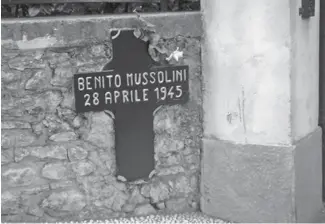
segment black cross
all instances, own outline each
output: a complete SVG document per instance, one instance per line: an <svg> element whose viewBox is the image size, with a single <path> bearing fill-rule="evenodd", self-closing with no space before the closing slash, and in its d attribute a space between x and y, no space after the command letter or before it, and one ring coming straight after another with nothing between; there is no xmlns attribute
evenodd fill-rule
<svg viewBox="0 0 325 224"><path fill-rule="evenodd" d="M115 144L117 171L117 175L123 176L129 181L133 181L139 179L146 179L154 168L154 144L153 113L159 106L186 103L189 97L189 71L188 66L156 66L154 62L148 53L148 43L141 40L135 37L132 30L125 30L112 32L113 56L112 61L105 66L102 72L77 74L74 75L75 104L77 112L84 112L109 110L113 114L115 129Z"/></svg>

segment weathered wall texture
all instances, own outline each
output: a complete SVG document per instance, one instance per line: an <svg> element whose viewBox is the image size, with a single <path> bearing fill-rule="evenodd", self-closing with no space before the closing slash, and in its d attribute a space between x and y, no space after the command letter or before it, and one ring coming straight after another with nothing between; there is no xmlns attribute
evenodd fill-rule
<svg viewBox="0 0 325 224"><path fill-rule="evenodd" d="M19 47L11 41L4 41L2 45L2 69L1 73L2 87L1 147L2 183L2 221L28 222L63 221L78 221L90 219L105 219L119 216L153 214L159 212L178 212L198 209L199 201L198 193L200 164L200 138L202 131L201 117L202 105L200 59L200 39L194 35L180 35L163 39L167 48L172 52L178 45L185 53L184 59L176 64L188 64L190 68L190 100L186 105L165 106L155 115L154 124L156 136L155 143L156 175L147 183L120 183L115 177L116 168L114 150L114 137L113 120L103 112L76 114L74 107L74 96L72 90L72 77L77 72L99 72L112 56L112 44L107 40L93 44L84 44L77 46L64 46L33 50L12 49ZM13 37L22 37L18 26L24 27L24 22L10 25L14 28ZM27 26L41 27L36 23L32 23ZM66 27L64 20L60 26ZM7 28L3 23L2 29ZM29 42L34 38L28 38Z"/></svg>
<svg viewBox="0 0 325 224"><path fill-rule="evenodd" d="M245 1L229 0L217 0L213 1L205 0L201 4L204 16L205 43L203 47L202 60L204 64L203 71L205 79L205 85L204 123L205 136L211 137L243 144L259 144L263 145L290 144L291 140L290 111L290 56L291 48L290 25L289 21L284 19L286 15L289 19L290 11L289 2L281 0L249 0Z"/></svg>
<svg viewBox="0 0 325 224"><path fill-rule="evenodd" d="M291 87L292 103L291 111L292 117L292 138L296 141L304 137L317 129L318 125L319 95L319 40L320 0L315 1L316 6L315 9L315 16L307 20L302 20L298 13L297 13L301 5L300 1L290 0L291 18L292 53L291 80L292 89Z"/></svg>
<svg viewBox="0 0 325 224"><path fill-rule="evenodd" d="M205 115L205 129L206 135L239 143L269 145L289 145L316 130L318 123L318 85L319 13L319 0L316 1L316 9L315 16L303 21L298 12L302 1L290 0L285 1L279 0L270 1L266 0L228 1L221 0L211 1L206 0L201 2L205 19L204 28L207 49L203 48L203 59L205 63L203 74L207 77L205 87L207 91Z"/></svg>

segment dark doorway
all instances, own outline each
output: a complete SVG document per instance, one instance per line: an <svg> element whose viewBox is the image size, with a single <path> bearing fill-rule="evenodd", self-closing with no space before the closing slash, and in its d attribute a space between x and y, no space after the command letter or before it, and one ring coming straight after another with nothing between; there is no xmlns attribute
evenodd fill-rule
<svg viewBox="0 0 325 224"><path fill-rule="evenodd" d="M320 42L319 55L320 53L319 62L319 70L320 68L319 75L320 73L319 80L319 125L322 127L323 131L323 163L323 201L325 201L325 1L321 0L320 3Z"/></svg>

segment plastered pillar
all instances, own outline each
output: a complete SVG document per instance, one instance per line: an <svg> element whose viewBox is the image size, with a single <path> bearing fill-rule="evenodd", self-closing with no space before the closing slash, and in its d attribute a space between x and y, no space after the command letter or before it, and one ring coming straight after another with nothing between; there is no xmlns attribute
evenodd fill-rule
<svg viewBox="0 0 325 224"><path fill-rule="evenodd" d="M204 131L202 165L201 198L202 212L232 221L245 222L275 222L310 221L321 206L321 132L318 126L318 86L319 0L316 0L316 12L314 17L304 20L298 14L301 1L293 0L213 0L202 0L202 16L204 27L204 39L202 53L204 83Z"/></svg>

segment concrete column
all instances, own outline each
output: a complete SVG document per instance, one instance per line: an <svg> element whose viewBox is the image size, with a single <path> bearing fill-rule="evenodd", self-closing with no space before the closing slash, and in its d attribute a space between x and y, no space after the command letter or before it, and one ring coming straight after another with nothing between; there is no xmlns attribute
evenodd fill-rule
<svg viewBox="0 0 325 224"><path fill-rule="evenodd" d="M318 61L319 39L319 0L316 0L316 12L314 17L304 20L298 14L301 1L293 0L201 0L204 29L204 40L202 54L204 84L204 131L202 165L201 198L201 210L208 214L233 221L244 222L293 222L297 221L310 222L314 216L322 207L321 131L318 127L318 99L319 65Z"/></svg>

